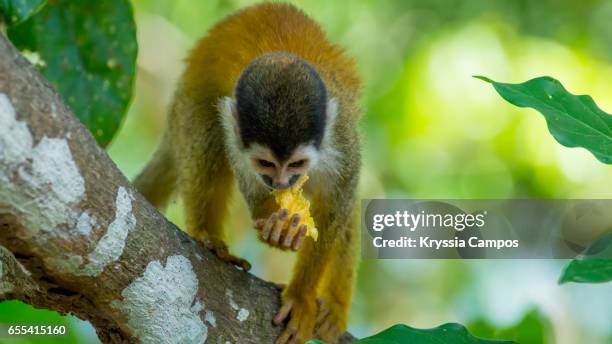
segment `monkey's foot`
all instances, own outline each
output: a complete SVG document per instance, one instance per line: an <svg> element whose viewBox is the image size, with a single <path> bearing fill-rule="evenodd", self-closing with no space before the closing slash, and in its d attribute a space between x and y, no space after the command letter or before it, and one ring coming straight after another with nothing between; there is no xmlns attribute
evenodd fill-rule
<svg viewBox="0 0 612 344"><path fill-rule="evenodd" d="M283 249L290 249L294 251L298 250L302 244L307 233L307 225L300 225L300 214L294 214L289 220L289 213L287 209L283 209L278 212L272 213L268 219L259 219L255 221L254 226L259 232L259 238L271 246Z"/></svg>
<svg viewBox="0 0 612 344"><path fill-rule="evenodd" d="M328 343L336 343L342 334L345 332L347 324L347 314L346 316L347 307L342 306L340 303L326 300L322 300L319 304L319 310L315 327L315 333L316 337Z"/></svg>
<svg viewBox="0 0 612 344"><path fill-rule="evenodd" d="M220 259L226 262L228 262L243 269L245 272L251 269L251 265L248 261L244 259L230 254L227 246L222 240L214 238L209 238L204 240L205 246L211 251Z"/></svg>
<svg viewBox="0 0 612 344"><path fill-rule="evenodd" d="M289 319L286 327L274 344L303 344L308 340L313 338L313 331L316 318L316 302L312 300L297 298L290 298L284 297L282 306L273 320L275 325L281 325L288 317Z"/></svg>

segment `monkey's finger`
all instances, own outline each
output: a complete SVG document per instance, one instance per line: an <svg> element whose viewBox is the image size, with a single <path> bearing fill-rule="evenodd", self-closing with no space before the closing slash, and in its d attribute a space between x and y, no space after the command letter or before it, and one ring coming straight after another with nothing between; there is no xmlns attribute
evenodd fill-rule
<svg viewBox="0 0 612 344"><path fill-rule="evenodd" d="M327 307L321 307L316 321L316 327L320 327L324 322L327 318L330 313L330 309Z"/></svg>
<svg viewBox="0 0 612 344"><path fill-rule="evenodd" d="M291 242L295 236L295 234L297 231L300 220L301 219L299 214L294 214L291 219L290 224L289 222L289 227L287 235L285 238L285 243L288 239L290 244L287 244L283 243L284 247L289 247ZM290 236L292 237L290 239L287 238Z"/></svg>
<svg viewBox="0 0 612 344"><path fill-rule="evenodd" d="M279 212L279 218L283 219L283 220L287 218L289 214L289 212L287 208L282 208Z"/></svg>
<svg viewBox="0 0 612 344"><path fill-rule="evenodd" d="M296 214L292 219L287 233L283 241L283 245L286 249L287 248L291 247L293 240L297 233L298 235L299 225L299 215ZM297 222L296 220L297 217Z"/></svg>
<svg viewBox="0 0 612 344"><path fill-rule="evenodd" d="M231 258L233 265L241 267L244 271L248 271L251 269L251 265L247 260L233 256Z"/></svg>
<svg viewBox="0 0 612 344"><path fill-rule="evenodd" d="M206 240L205 245L208 249L214 253L215 255L221 259L225 259L229 256L229 252L227 248L224 244L212 239L208 239L210 240Z"/></svg>
<svg viewBox="0 0 612 344"><path fill-rule="evenodd" d="M251 268L251 264L247 261L243 261L242 266L243 270L246 272L248 272Z"/></svg>
<svg viewBox="0 0 612 344"><path fill-rule="evenodd" d="M281 235L285 226L287 218L289 213L286 209L282 209L279 213L277 220L271 233L269 242L273 245L275 246L279 243Z"/></svg>
<svg viewBox="0 0 612 344"><path fill-rule="evenodd" d="M340 335L339 331L337 327L332 325L324 332L320 330L317 331L316 336L318 338L326 342L335 342L339 336Z"/></svg>
<svg viewBox="0 0 612 344"><path fill-rule="evenodd" d="M246 271L248 271L249 268L250 270L250 262L249 264L246 260L233 256L230 255L226 260L235 266L241 268Z"/></svg>
<svg viewBox="0 0 612 344"><path fill-rule="evenodd" d="M299 233L292 246L293 251L297 251L301 246L306 236L307 230L307 225L305 224L303 225L302 225Z"/></svg>
<svg viewBox="0 0 612 344"><path fill-rule="evenodd" d="M267 241L269 237L274 224L276 223L277 215L278 214L274 213L268 218L261 233L261 235L263 240Z"/></svg>
<svg viewBox="0 0 612 344"><path fill-rule="evenodd" d="M339 331L338 327L334 326L330 332L330 337L328 337L333 339L329 339L328 342L332 342L339 338L341 333L340 334L340 329Z"/></svg>
<svg viewBox="0 0 612 344"><path fill-rule="evenodd" d="M328 320L322 323L317 330L317 335L324 337L327 339L332 331L334 326L333 322Z"/></svg>
<svg viewBox="0 0 612 344"><path fill-rule="evenodd" d="M264 219L258 219L254 222L253 226L255 229L261 231L264 227L266 223L266 220Z"/></svg>
<svg viewBox="0 0 612 344"><path fill-rule="evenodd" d="M292 335L293 337L294 333L291 329L287 328L288 329L285 329L276 341L275 344L286 344L291 343Z"/></svg>
<svg viewBox="0 0 612 344"><path fill-rule="evenodd" d="M286 301L288 302L284 303L278 312L273 319L273 324L278 325L282 324L289 314L290 313L293 306L293 301Z"/></svg>

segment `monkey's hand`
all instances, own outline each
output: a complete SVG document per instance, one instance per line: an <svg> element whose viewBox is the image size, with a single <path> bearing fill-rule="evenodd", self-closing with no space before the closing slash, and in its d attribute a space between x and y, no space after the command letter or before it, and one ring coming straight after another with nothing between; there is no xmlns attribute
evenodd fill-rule
<svg viewBox="0 0 612 344"><path fill-rule="evenodd" d="M227 246L222 240L215 238L205 238L204 241L205 246L211 251L220 259L226 262L228 262L236 266L241 267L245 272L251 269L251 265L248 261L244 259L230 254Z"/></svg>
<svg viewBox="0 0 612 344"><path fill-rule="evenodd" d="M254 226L259 232L259 238L271 246L283 249L290 249L294 251L298 250L302 244L307 233L307 225L299 225L300 221L300 214L294 214L290 217L287 209L282 209L278 212L272 213L268 219L259 219L255 221Z"/></svg>
<svg viewBox="0 0 612 344"><path fill-rule="evenodd" d="M341 303L327 298L322 299L317 301L319 305L319 309L315 329L316 338L320 339L328 343L336 343L347 327L348 310L349 306L345 306Z"/></svg>
<svg viewBox="0 0 612 344"><path fill-rule="evenodd" d="M284 330L274 344L302 344L315 336L313 334L317 311L317 305L314 297L307 295L296 297L287 296L286 289L283 295L282 306L273 320L275 325L281 325L288 318L290 318Z"/></svg>

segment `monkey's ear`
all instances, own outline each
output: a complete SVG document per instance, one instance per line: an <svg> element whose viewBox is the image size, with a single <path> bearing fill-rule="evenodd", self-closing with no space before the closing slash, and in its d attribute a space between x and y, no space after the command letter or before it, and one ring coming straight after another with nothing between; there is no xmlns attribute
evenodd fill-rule
<svg viewBox="0 0 612 344"><path fill-rule="evenodd" d="M336 98L330 98L327 103L326 110L326 120L324 136L323 141L325 142L329 142L333 135L333 129L335 125L339 104Z"/></svg>
<svg viewBox="0 0 612 344"><path fill-rule="evenodd" d="M238 114L237 113L236 102L233 98L229 97L223 97L219 99L218 106L219 113L221 117L221 121L226 133L228 139L234 140L238 140L239 136Z"/></svg>

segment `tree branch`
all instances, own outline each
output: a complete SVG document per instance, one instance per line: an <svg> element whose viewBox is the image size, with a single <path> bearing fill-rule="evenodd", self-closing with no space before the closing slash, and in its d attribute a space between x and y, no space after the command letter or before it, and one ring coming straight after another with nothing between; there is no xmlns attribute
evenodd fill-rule
<svg viewBox="0 0 612 344"><path fill-rule="evenodd" d="M0 33L0 244L7 249L0 248L0 300L17 299L35 306L73 314L92 323L102 342L190 343L212 342L253 343L272 343L281 330L270 323L279 306L279 291L271 284L220 261L216 257L169 222L138 193L64 103L48 82L25 60Z"/></svg>

